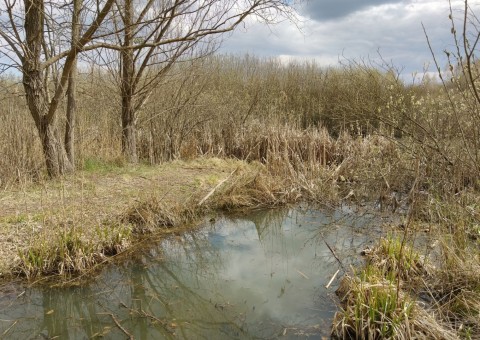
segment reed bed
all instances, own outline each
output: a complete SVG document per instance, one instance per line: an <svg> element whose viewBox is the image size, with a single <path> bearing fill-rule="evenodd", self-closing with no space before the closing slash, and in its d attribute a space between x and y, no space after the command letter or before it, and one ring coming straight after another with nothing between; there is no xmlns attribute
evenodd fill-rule
<svg viewBox="0 0 480 340"><path fill-rule="evenodd" d="M152 94L138 115L138 152L142 162L156 164L177 159L190 159L204 155L263 161L272 160L268 153L282 141L291 162L316 161L325 164L333 162L332 143L329 136L338 135L341 130L352 134L374 132L372 115L376 107L385 104L389 93L383 89L390 79L375 70L375 76L355 69L323 69L312 63L283 65L276 61L251 57L228 57L216 57L186 65L182 64L175 68ZM77 168L81 168L91 159L114 161L121 158L121 149L119 116L121 101L113 79L106 73L95 67L81 71L79 76L78 109L76 140ZM40 147L33 123L25 104L20 81L14 78L3 80L9 84L0 95L0 100L7 109L2 112L2 126L8 127L0 132L3 149L1 187L18 182L18 176L33 182L44 175ZM64 126L63 115L59 116L58 126Z"/></svg>

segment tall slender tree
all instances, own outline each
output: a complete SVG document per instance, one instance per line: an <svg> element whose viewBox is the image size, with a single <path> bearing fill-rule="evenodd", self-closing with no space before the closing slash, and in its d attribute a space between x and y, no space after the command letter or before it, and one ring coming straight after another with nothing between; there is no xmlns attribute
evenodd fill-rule
<svg viewBox="0 0 480 340"><path fill-rule="evenodd" d="M76 114L77 107L76 100L77 62L78 57L76 55L73 61L68 80L67 95L66 123L64 141L66 152L68 159L73 166L75 165L75 157L74 138ZM80 37L80 25L81 27L80 17L82 6L82 0L74 0L73 4L73 8L71 30L71 49L76 49Z"/></svg>

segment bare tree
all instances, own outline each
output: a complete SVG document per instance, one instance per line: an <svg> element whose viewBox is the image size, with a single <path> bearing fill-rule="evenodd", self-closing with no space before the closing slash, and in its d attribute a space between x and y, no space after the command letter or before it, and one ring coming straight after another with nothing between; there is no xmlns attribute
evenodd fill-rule
<svg viewBox="0 0 480 340"><path fill-rule="evenodd" d="M73 136L75 117L75 78L78 53L95 50L105 51L110 50L120 53L119 74L122 103L122 149L128 160L136 163L136 116L164 75L178 61L206 55L217 48L221 34L234 30L249 17L254 16L268 23L277 20L279 14L288 16L292 1L284 0L101 0L74 0L69 3L41 0L2 0L3 4L0 15L0 45L5 58L10 60L3 66L14 67L21 72L26 101L35 124L42 144L48 174L53 177L74 170L74 159ZM67 92L67 122L64 140L61 140L58 125L58 108Z"/></svg>
<svg viewBox="0 0 480 340"><path fill-rule="evenodd" d="M453 45L452 50L444 50L448 63L449 72L443 72L424 26L424 31L434 62L438 76L441 81L453 113L450 122L463 147L462 152L466 157L460 159L460 155L456 155L457 163L466 163L470 169L474 170L478 173L480 169L480 65L477 52L480 46L480 19L477 14L478 7L467 0L463 0L463 8L454 8L454 4L449 0L449 16ZM453 165L453 160L449 160L449 164ZM440 143L435 140L436 145Z"/></svg>
<svg viewBox="0 0 480 340"><path fill-rule="evenodd" d="M67 44L65 48L60 44L51 48L46 48L51 44L53 35L62 33L61 27L66 23L79 23L75 16L80 12L81 1L78 0L62 5L54 1L36 0L25 0L21 3L14 0L3 0L0 17L0 44L3 50L4 56L10 60L9 65L18 69L21 73L26 99L30 113L35 123L42 145L48 174L53 177L73 170L72 158L68 157L63 143L59 138L59 132L57 124L58 108L65 94L67 84L75 67L78 53L84 50L98 48L93 42L96 33L112 8L114 0L101 0L85 5L81 8L90 12L84 16L83 32L74 40L74 44ZM69 41L73 35L66 35L57 38ZM53 82L51 69L57 71ZM73 13L73 18L69 17L67 13Z"/></svg>
<svg viewBox="0 0 480 340"><path fill-rule="evenodd" d="M119 51L120 55L119 72L119 87L121 96L122 150L128 161L137 163L136 128L137 114L170 69L178 62L203 57L216 50L220 43L223 34L232 31L249 17L255 17L267 23L275 22L280 18L291 18L291 1L281 0L174 0L166 1L150 0L146 1L132 0L125 0L116 3L113 13L118 42L103 47Z"/></svg>

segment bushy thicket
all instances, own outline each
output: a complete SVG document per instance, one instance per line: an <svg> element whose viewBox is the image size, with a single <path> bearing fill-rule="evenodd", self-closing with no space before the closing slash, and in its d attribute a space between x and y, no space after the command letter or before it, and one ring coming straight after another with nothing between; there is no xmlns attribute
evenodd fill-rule
<svg viewBox="0 0 480 340"><path fill-rule="evenodd" d="M337 68L323 68L311 62L284 64L274 59L260 59L255 57L213 56L207 59L177 64L152 94L138 116L138 149L141 162L153 164L180 158L192 158L204 155L239 158L264 162L268 160L268 150L282 144L287 152L297 149L299 153L318 154L317 160L322 164L339 163L347 156L335 152L330 144L316 149L305 136L306 131L326 129L333 140L346 133L353 137L379 134L401 141L405 151L422 156L426 174L451 178L454 171L458 183L450 187L476 182L472 155L466 152L465 144L475 139L477 128L461 90L452 87L450 98L443 92L441 86L432 82L408 87L391 71L382 71L366 65L353 62ZM76 139L77 169L92 159L121 162L120 98L113 80L107 72L96 67L82 70L79 78L77 131ZM3 156L0 161L0 185L42 177L44 171L40 144L25 104L21 85L17 79L4 79L0 99L3 109L0 118L3 127L0 131L0 152ZM456 112L449 104L453 101L458 102ZM310 146L311 151L299 150Z"/></svg>

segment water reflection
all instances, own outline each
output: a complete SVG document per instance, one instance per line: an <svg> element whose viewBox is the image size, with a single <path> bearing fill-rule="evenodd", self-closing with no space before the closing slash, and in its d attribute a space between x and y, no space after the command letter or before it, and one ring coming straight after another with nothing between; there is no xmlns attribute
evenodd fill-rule
<svg viewBox="0 0 480 340"><path fill-rule="evenodd" d="M329 334L330 322L335 310L334 287L328 290L324 287L337 269L358 260L358 251L378 230L378 218L370 215L361 216L348 210L323 211L294 209L290 210L272 210L252 212L249 216L222 218L182 237L171 238L141 251L121 265L108 267L92 284L82 287L46 289L34 288L23 291L18 287L6 287L0 302L0 337L15 339L39 339L57 337L63 339L81 339L101 337L108 339L134 338L139 339L216 339L275 338L281 336L288 338L317 338Z"/></svg>

